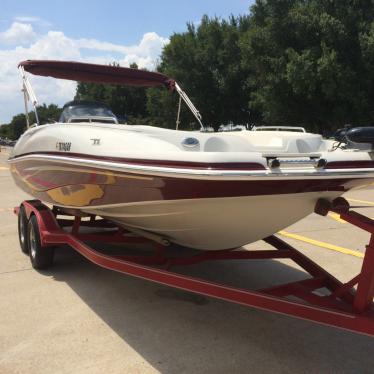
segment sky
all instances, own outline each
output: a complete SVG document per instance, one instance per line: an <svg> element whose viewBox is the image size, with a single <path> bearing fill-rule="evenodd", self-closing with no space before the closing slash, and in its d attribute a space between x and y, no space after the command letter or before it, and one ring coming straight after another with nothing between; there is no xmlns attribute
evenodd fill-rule
<svg viewBox="0 0 374 374"><path fill-rule="evenodd" d="M17 66L20 61L28 59L51 59L100 63L106 64L115 61L119 62L121 66L127 66L135 61L141 68L154 69L164 46L168 43L171 34L185 31L187 22L197 25L204 14L213 17L228 18L231 14L235 15L246 14L253 0L132 0L100 0L55 0L51 1L41 0L28 1L24 0L1 0L0 25L0 124L9 122L14 115L23 112L24 105L21 90L21 81ZM29 76L39 103L54 103L62 105L74 97L76 82Z"/></svg>

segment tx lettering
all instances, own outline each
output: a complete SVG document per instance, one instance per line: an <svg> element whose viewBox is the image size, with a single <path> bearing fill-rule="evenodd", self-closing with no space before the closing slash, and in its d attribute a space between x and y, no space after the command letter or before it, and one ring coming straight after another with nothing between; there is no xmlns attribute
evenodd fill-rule
<svg viewBox="0 0 374 374"><path fill-rule="evenodd" d="M89 140L93 141L92 142L92 145L100 145L100 139L98 138L93 138Z"/></svg>

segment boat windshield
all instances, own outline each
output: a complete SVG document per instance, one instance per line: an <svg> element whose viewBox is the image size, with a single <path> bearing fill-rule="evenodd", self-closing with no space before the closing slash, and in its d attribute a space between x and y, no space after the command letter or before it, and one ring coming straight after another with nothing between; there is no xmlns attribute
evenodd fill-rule
<svg viewBox="0 0 374 374"><path fill-rule="evenodd" d="M113 123L118 123L117 117L113 113L106 105L100 103L92 102L70 102L65 104L62 112L60 116L59 122L65 123L82 122L90 122Z"/></svg>

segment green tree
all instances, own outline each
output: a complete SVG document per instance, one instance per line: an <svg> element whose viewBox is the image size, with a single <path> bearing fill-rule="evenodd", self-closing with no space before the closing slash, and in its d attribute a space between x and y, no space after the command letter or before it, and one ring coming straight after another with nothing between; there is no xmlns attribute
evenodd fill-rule
<svg viewBox="0 0 374 374"><path fill-rule="evenodd" d="M9 125L10 129L9 134L10 132L10 138L14 140L17 140L23 133L25 131L27 127L25 114L21 114L15 115L12 119Z"/></svg>
<svg viewBox="0 0 374 374"><path fill-rule="evenodd" d="M10 129L10 125L8 124L2 124L4 125L0 125L0 138L11 138Z"/></svg>
<svg viewBox="0 0 374 374"><path fill-rule="evenodd" d="M147 110L149 117L149 124L155 126L176 129L176 124L178 105L178 95L176 92L172 93L166 90L158 88L152 88L147 90ZM186 123L191 123L195 122L195 120L190 112L186 110L185 106L182 105L182 109L181 114L182 122L186 127Z"/></svg>
<svg viewBox="0 0 374 374"><path fill-rule="evenodd" d="M146 104L147 106L146 89L144 88L139 88L117 85L109 85L79 82L77 88L75 99L80 100L97 101L107 104L118 117L121 118L125 116L130 119L130 123L141 122L147 115ZM138 69L137 64L133 63L130 68ZM114 65L119 66L115 62Z"/></svg>
<svg viewBox="0 0 374 374"><path fill-rule="evenodd" d="M175 79L183 88L201 112L204 124L212 126L216 129L222 124L232 122L240 124L249 123L251 111L249 96L251 88L247 85L248 66L240 64L240 50L239 45L240 35L249 28L248 17L230 17L228 21L217 18L209 18L204 15L198 28L191 24L187 24L187 31L183 33L176 33L171 36L169 44L165 46L161 56L161 61L158 70ZM153 91L148 97L148 109L151 115L160 116L159 104L165 104L168 113L162 117L169 127L175 126L175 115L177 104L176 98L172 100L165 93ZM195 121L184 109L181 117L188 127L190 121ZM159 96L156 101L155 95ZM174 112L174 116L169 115Z"/></svg>
<svg viewBox="0 0 374 374"><path fill-rule="evenodd" d="M47 106L44 103L42 106L38 106L37 109L38 116L39 118L40 124L45 124L50 123L57 122L59 118L62 111L62 108L54 104L51 104ZM35 122L35 115L32 111L30 115L31 123Z"/></svg>
<svg viewBox="0 0 374 374"><path fill-rule="evenodd" d="M338 127L345 123L357 124L368 123L374 121L372 103L374 83L373 76L374 38L373 23L374 5L373 1L359 0L354 1L346 0L336 1L314 0L257 0L251 9L250 29L241 36L240 45L243 63L252 73L247 79L249 85L255 87L251 95L250 102L262 115L264 122L274 124L303 125L321 132Z"/></svg>
<svg viewBox="0 0 374 374"><path fill-rule="evenodd" d="M2 125L0 128L0 137L2 133L1 130L5 126L4 131L6 131L8 137L14 140L18 139L26 130L27 126L26 118L25 114L21 113L14 116L11 121L8 125ZM48 105L44 104L37 107L37 111L40 123L41 124L53 123L54 121L58 121L62 109L54 104ZM36 122L36 118L33 110L29 114L30 125Z"/></svg>

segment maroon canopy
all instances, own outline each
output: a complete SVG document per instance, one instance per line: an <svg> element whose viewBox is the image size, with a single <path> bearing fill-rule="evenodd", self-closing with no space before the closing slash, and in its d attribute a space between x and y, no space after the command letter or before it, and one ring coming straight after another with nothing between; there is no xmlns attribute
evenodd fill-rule
<svg viewBox="0 0 374 374"><path fill-rule="evenodd" d="M112 84L148 87L165 86L170 89L174 88L175 82L163 74L130 68L77 62L46 60L27 60L19 63L19 66L23 66L24 70L35 75L46 76L62 79L73 80L83 82Z"/></svg>

